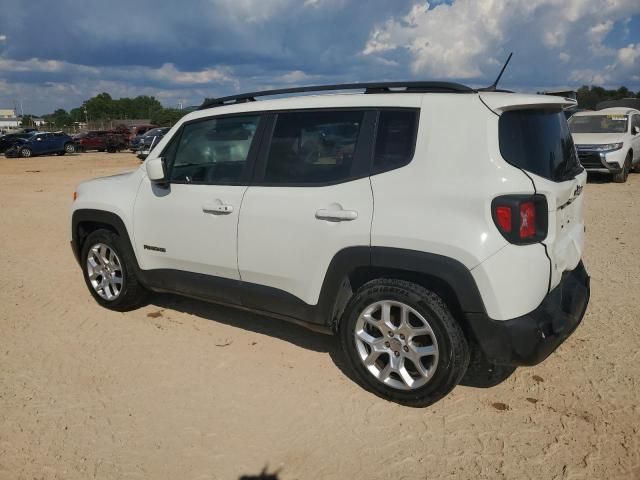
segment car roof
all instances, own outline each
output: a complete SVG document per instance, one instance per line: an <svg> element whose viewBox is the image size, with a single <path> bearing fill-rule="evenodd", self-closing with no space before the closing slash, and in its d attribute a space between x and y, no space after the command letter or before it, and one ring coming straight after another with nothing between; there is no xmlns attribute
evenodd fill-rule
<svg viewBox="0 0 640 480"><path fill-rule="evenodd" d="M624 115L636 113L640 113L638 110L626 107L611 107L613 108L608 108L600 110L592 111L584 111L578 112L573 116L587 116L604 115L613 114Z"/></svg>
<svg viewBox="0 0 640 480"><path fill-rule="evenodd" d="M511 106L534 106L546 105L571 106L576 104L575 100L556 96L532 94L524 94L502 91L471 91L467 93L415 92L358 93L337 93L301 95L252 101L246 101L201 108L186 115L183 121L189 121L207 117L231 114L286 110L293 110L325 108L420 108L423 100L428 97L441 100L466 98L471 101L476 103L479 95L492 108L500 109Z"/></svg>

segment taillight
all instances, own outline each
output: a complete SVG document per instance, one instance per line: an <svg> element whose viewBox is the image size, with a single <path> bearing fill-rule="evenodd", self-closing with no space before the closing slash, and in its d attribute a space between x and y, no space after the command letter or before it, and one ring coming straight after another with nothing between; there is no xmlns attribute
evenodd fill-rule
<svg viewBox="0 0 640 480"><path fill-rule="evenodd" d="M498 206L496 209L496 220L499 228L504 232L508 233L512 231L512 213L510 207L502 206Z"/></svg>
<svg viewBox="0 0 640 480"><path fill-rule="evenodd" d="M495 224L505 239L514 244L522 245L540 242L546 237L548 226L548 207L545 195L506 195L495 198L492 202L492 216Z"/></svg>
<svg viewBox="0 0 640 480"><path fill-rule="evenodd" d="M532 237L536 234L536 215L534 202L530 201L527 201L520 204L520 229L519 233L521 239L524 239Z"/></svg>

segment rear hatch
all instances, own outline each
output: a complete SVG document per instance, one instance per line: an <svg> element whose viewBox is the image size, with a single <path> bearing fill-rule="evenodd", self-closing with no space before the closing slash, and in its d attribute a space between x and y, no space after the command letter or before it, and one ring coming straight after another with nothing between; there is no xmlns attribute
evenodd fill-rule
<svg viewBox="0 0 640 480"><path fill-rule="evenodd" d="M499 136L500 152L505 161L520 169L531 179L534 193L545 195L548 205L548 234L543 243L550 261L550 290L560 282L563 272L572 270L577 266L582 256L584 245L584 197L583 190L588 176L581 165L562 108L575 104L574 100L547 96L485 93L481 95L483 102L499 116Z"/></svg>

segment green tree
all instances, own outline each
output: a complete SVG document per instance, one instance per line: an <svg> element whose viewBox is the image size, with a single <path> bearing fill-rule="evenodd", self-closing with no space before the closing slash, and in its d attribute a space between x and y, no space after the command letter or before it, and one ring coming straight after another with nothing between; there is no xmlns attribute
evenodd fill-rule
<svg viewBox="0 0 640 480"><path fill-rule="evenodd" d="M184 116L189 112L182 110L170 108L165 108L155 112L151 118L151 122L156 125L161 126L172 126Z"/></svg>
<svg viewBox="0 0 640 480"><path fill-rule="evenodd" d="M54 113L47 115L43 117L50 125L56 128L61 128L71 126L73 122L70 114L66 110L62 109L57 109Z"/></svg>

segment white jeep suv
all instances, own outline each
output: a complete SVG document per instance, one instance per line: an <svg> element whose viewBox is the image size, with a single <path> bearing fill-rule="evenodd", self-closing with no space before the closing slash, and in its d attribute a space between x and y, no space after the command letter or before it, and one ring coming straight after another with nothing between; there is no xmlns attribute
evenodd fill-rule
<svg viewBox="0 0 640 480"><path fill-rule="evenodd" d="M578 112L570 118L569 124L581 163L587 171L610 173L615 183L625 183L630 170L640 172L640 111L634 109L622 107L616 107L595 111Z"/></svg>
<svg viewBox="0 0 640 480"><path fill-rule="evenodd" d="M574 331L583 317L589 298L589 279L581 261L584 240L583 195L586 173L579 163L562 108L573 101L556 97L473 90L455 83L411 82L310 87L254 93L208 101L173 127L136 171L79 184L72 209L71 242L91 295L104 307L122 311L142 305L147 291L170 292L256 311L339 335L347 361L361 385L378 395L406 405L424 406L443 398L466 374L487 374L504 365L507 370L541 362ZM255 101L256 97L319 90L358 90L362 93L301 96Z"/></svg>

